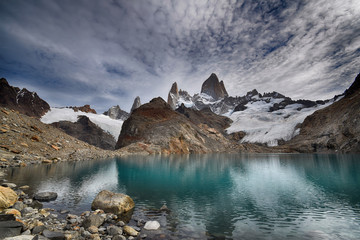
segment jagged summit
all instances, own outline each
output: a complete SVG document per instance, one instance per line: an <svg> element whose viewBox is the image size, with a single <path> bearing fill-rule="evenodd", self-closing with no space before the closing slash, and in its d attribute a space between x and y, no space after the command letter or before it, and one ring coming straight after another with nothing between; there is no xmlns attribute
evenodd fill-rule
<svg viewBox="0 0 360 240"><path fill-rule="evenodd" d="M108 116L113 119L118 119L125 120L129 117L129 113L121 109L119 105L115 105L117 106L113 106L103 113L103 114Z"/></svg>
<svg viewBox="0 0 360 240"><path fill-rule="evenodd" d="M175 81L172 85L172 86L168 95L168 98L167 103L172 107L170 108L175 109L177 105L177 102L179 98L179 92L178 87L176 82Z"/></svg>
<svg viewBox="0 0 360 240"><path fill-rule="evenodd" d="M133 110L134 110L141 106L141 103L140 98L138 95L134 100L134 102L131 109L131 112L133 112Z"/></svg>
<svg viewBox="0 0 360 240"><path fill-rule="evenodd" d="M36 92L31 92L24 88L20 90L20 88L11 86L9 84L5 78L0 78L0 106L9 108L20 112L29 116L38 117L38 118L45 114L50 108L49 104L38 96Z"/></svg>
<svg viewBox="0 0 360 240"><path fill-rule="evenodd" d="M201 89L201 93L204 93L212 97L216 100L229 96L225 88L223 81L220 81L215 73L212 73L208 79L204 82Z"/></svg>

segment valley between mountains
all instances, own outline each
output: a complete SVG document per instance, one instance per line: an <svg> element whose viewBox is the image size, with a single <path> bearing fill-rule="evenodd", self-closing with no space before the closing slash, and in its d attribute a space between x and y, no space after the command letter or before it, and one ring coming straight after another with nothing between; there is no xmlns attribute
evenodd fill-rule
<svg viewBox="0 0 360 240"><path fill-rule="evenodd" d="M201 92L192 96L185 91L178 88L177 83L173 84L169 92L167 101L159 97L155 98L148 103L141 104L140 97L135 98L130 114L120 108L121 104L112 107L101 115L89 106L53 108L34 92L11 86L5 78L0 79L0 142L1 166L20 166L39 161L48 162L112 157L133 154L179 154L225 152L325 152L360 153L360 75L357 76L353 84L343 93L331 99L315 101L305 100L294 100L277 92L260 93L255 89L242 96L229 96L226 90L224 81L220 81L214 72L202 85Z"/></svg>

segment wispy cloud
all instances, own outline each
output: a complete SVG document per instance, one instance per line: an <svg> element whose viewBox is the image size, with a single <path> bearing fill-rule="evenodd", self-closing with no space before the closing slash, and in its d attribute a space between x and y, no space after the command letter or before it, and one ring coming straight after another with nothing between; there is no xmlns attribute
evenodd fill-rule
<svg viewBox="0 0 360 240"><path fill-rule="evenodd" d="M356 0L260 1L103 1L13 1L0 1L0 74L8 78L11 83L35 90L52 105L76 105L89 103L102 110L116 104L128 110L135 96L140 95L144 102L156 96L165 97L173 81L177 81L180 87L192 93L199 92L202 82L214 71L223 80L231 95L241 95L255 87L261 92L275 90L294 98L322 99L331 97L347 88L360 69L360 7Z"/></svg>

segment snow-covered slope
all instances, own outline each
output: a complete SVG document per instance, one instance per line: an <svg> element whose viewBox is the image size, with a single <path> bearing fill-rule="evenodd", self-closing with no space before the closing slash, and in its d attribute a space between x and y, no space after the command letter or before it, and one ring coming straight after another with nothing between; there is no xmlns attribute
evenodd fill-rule
<svg viewBox="0 0 360 240"><path fill-rule="evenodd" d="M264 99L259 99L256 101L250 101L245 105L246 109L242 111L233 112L232 114L227 116L234 121L233 122L226 132L230 133L242 131L246 133L245 137L240 142L263 143L269 146L277 146L279 140L289 140L299 133L300 129L298 128L298 124L302 123L306 117L314 112L331 104L333 101L327 103L322 105L319 104L313 107L304 108L302 104L297 103L288 105L283 109L280 109L276 111L269 111L274 104L282 102L283 98L268 98Z"/></svg>
<svg viewBox="0 0 360 240"><path fill-rule="evenodd" d="M105 131L110 133L115 139L117 141L124 121L122 120L111 119L110 117L102 114L97 114L81 112L81 111L76 112L70 108L51 108L40 120L44 123L50 124L54 122L65 121L76 122L79 115L83 115L87 116L90 120L101 128Z"/></svg>

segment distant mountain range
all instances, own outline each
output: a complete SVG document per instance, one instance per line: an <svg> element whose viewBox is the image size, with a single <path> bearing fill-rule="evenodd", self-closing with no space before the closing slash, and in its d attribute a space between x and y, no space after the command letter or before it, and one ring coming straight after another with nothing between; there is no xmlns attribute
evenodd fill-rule
<svg viewBox="0 0 360 240"><path fill-rule="evenodd" d="M208 108L213 112L220 115L227 116L234 121L227 131L228 133L239 132L244 132L244 137L241 142L261 143L270 146L276 146L280 143L287 141L299 133L298 125L309 115L333 102L335 99L322 101L298 100L294 100L277 92L272 92L260 94L256 89L249 91L246 95L233 97L228 95L223 81L220 82L216 74L212 73L208 79L204 81L200 92L191 97L186 91L179 90L176 81L172 86L168 95L168 104L174 109L183 106L197 110Z"/></svg>
<svg viewBox="0 0 360 240"><path fill-rule="evenodd" d="M202 85L201 92L191 96L186 91L178 89L177 83L173 84L169 92L167 102L158 97L148 103L141 105L140 98L136 97L130 114L122 110L119 105L112 107L103 114L99 114L87 104L81 107L52 108L34 92L10 86L5 78L0 80L0 106L40 119L45 123L51 123L55 127L60 128L68 134L95 146L106 149L123 148L130 152L163 153L247 152L360 152L360 89L360 75L357 76L353 84L342 95L336 96L332 99L315 101L305 100L294 100L277 92L260 93L255 89L242 96L230 97L224 83L213 73Z"/></svg>

